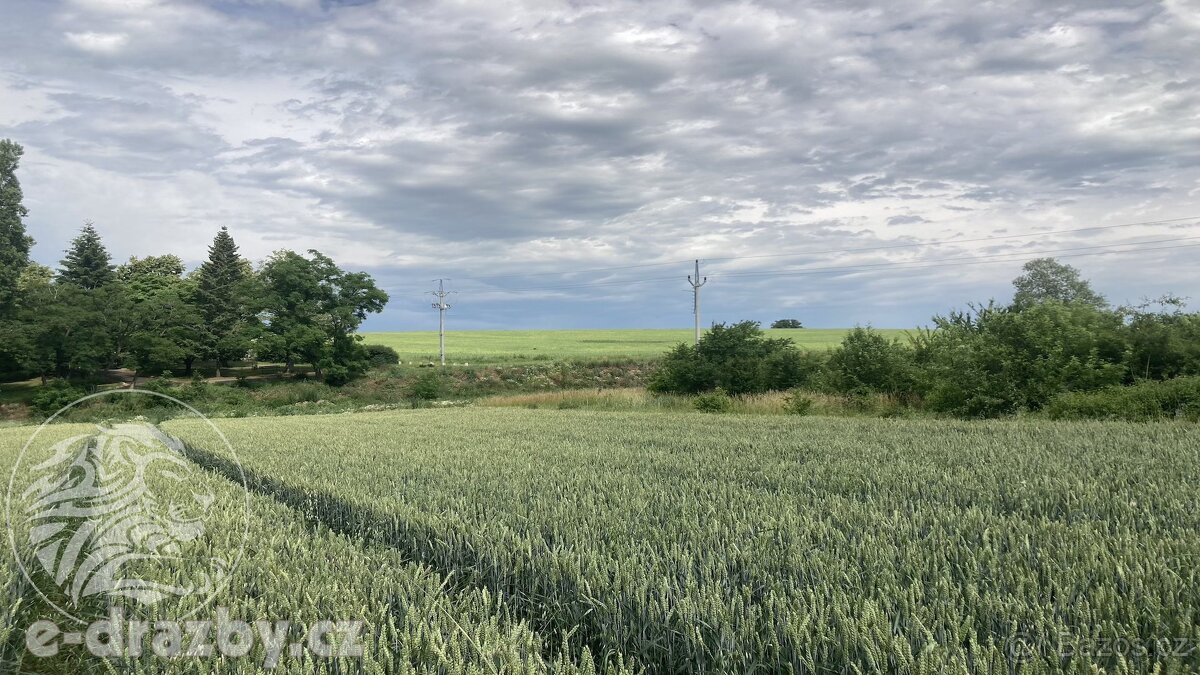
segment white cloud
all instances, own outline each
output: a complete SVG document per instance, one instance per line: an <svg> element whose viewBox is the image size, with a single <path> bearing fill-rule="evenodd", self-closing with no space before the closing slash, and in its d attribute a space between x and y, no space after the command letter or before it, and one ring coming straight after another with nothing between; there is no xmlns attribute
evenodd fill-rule
<svg viewBox="0 0 1200 675"><path fill-rule="evenodd" d="M100 54L112 54L120 51L129 43L129 36L123 33L108 33L86 32L81 33L67 32L64 37L74 46L84 51Z"/></svg>

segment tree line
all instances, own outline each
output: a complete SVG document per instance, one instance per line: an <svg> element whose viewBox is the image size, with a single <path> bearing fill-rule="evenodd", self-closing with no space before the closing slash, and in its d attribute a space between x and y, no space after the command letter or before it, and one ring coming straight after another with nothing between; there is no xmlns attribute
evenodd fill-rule
<svg viewBox="0 0 1200 675"><path fill-rule="evenodd" d="M1108 391L1136 383L1143 402L1167 415L1200 416L1200 368L1200 313L1186 313L1184 300L1170 295L1134 306L1113 307L1073 268L1048 257L1028 262L1014 282L1014 299L1007 305L992 301L934 317L931 327L914 332L907 341L891 339L866 326L851 331L838 348L827 353L799 351L789 339L769 339L755 322L716 325L695 345L682 344L667 354L650 381L652 391L695 394L719 389L731 395L800 388L841 395L855 401L884 395L904 406L965 417L989 417L1043 409L1064 395ZM1106 411L1130 399L1129 391L1099 399L1070 399ZM1170 380L1170 387L1145 386Z"/></svg>
<svg viewBox="0 0 1200 675"><path fill-rule="evenodd" d="M0 140L0 374L8 376L91 377L101 370L128 367L138 376L177 370L190 375L198 363L212 364L218 377L230 364L248 359L285 363L289 372L299 363L311 364L318 376L335 385L349 380L367 369L370 358L355 333L368 314L382 311L389 298L366 272L346 272L320 251L277 251L256 268L244 257L227 229L222 227L209 247L207 259L189 274L179 256L168 254L131 259L115 265L96 227L88 222L73 240L56 270L29 260L32 241L23 224L28 212L16 174L23 149L11 140Z"/></svg>

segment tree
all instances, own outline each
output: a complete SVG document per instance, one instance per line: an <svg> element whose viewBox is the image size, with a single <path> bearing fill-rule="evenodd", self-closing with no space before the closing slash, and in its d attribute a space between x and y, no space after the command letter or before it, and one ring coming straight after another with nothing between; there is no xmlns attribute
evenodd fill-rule
<svg viewBox="0 0 1200 675"><path fill-rule="evenodd" d="M370 362L356 332L368 313L381 312L388 299L387 294L377 288L372 278L364 273L347 273L338 268L331 259L317 251L309 250L309 258L291 251L279 251L272 255L259 272L264 330L256 342L263 352L283 359L290 371L298 361L311 363L319 375L332 382L345 381L365 370Z"/></svg>
<svg viewBox="0 0 1200 675"><path fill-rule="evenodd" d="M151 293L139 302L136 311L136 322L129 341L129 350L136 373L159 372L169 369L176 363L184 363L186 373L190 373L191 363L203 348L207 334L202 317L188 299L188 291L181 283L159 289Z"/></svg>
<svg viewBox="0 0 1200 675"><path fill-rule="evenodd" d="M1013 281L1015 291L1012 306L1018 310L1025 309L1041 302L1054 301L1066 304L1083 304L1098 308L1107 307L1107 301L1092 289L1088 281L1081 277L1079 270L1069 265L1063 264L1052 258L1040 258L1027 262L1023 267L1023 273Z"/></svg>
<svg viewBox="0 0 1200 675"><path fill-rule="evenodd" d="M237 246L226 227L222 227L210 245L208 258L196 272L195 303L206 327L203 353L216 362L218 376L224 363L243 357L250 348L255 315L250 305L252 274L248 262L239 255Z"/></svg>
<svg viewBox="0 0 1200 675"><path fill-rule="evenodd" d="M49 290L53 282L53 270L43 265L31 263L25 267L17 281L15 301L9 312L9 318L0 319L0 374L11 376L21 374L43 372L38 356L37 334L36 325L40 316L37 307L44 307L50 299Z"/></svg>
<svg viewBox="0 0 1200 675"><path fill-rule="evenodd" d="M0 319L10 316L16 303L17 286L20 275L29 262L29 252L34 241L26 234L23 220L29 211L22 204L23 194L16 173L23 150L22 146L4 138L0 143Z"/></svg>
<svg viewBox="0 0 1200 675"><path fill-rule="evenodd" d="M128 314L128 310L113 312L113 294L86 290L72 284L47 283L30 289L24 301L29 304L23 309L22 320L29 330L31 349L27 357L26 368L42 376L44 382L52 375L63 377L74 374L89 374L113 364L115 350L111 333L113 320L124 321L118 314Z"/></svg>
<svg viewBox="0 0 1200 675"><path fill-rule="evenodd" d="M770 328L775 329L800 329L804 327L798 319L780 319L775 321L771 324Z"/></svg>
<svg viewBox="0 0 1200 675"><path fill-rule="evenodd" d="M132 257L116 269L116 278L124 284L131 300L136 304L140 304L159 291L168 288L177 287L182 284L184 268L183 261L177 256L168 254L159 256L150 256L143 258Z"/></svg>
<svg viewBox="0 0 1200 675"><path fill-rule="evenodd" d="M104 286L114 281L116 277L110 257L99 235L91 222L87 222L78 235L73 239L70 247L66 252L66 256L60 263L58 278L59 283L70 284L86 290L93 290Z"/></svg>

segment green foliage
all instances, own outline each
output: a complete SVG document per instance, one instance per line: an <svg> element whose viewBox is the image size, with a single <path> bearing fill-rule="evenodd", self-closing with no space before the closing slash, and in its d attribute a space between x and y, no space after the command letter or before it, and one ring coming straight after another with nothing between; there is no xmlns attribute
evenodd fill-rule
<svg viewBox="0 0 1200 675"><path fill-rule="evenodd" d="M770 328L775 329L800 329L804 327L798 319L780 319L775 321L771 324Z"/></svg>
<svg viewBox="0 0 1200 675"><path fill-rule="evenodd" d="M361 374L363 370L359 361L349 365L332 362L325 362L322 367L322 373L324 382L331 386L342 386L350 382Z"/></svg>
<svg viewBox="0 0 1200 675"><path fill-rule="evenodd" d="M41 387L34 396L31 403L34 410L45 416L53 415L61 409L86 395L86 391L82 388L73 384L66 380L56 379Z"/></svg>
<svg viewBox="0 0 1200 675"><path fill-rule="evenodd" d="M205 341L209 337L208 328L194 305L190 303L184 289L178 285L169 285L148 292L137 305L133 314L135 321L129 341L130 360L137 372L149 373L169 369L178 364L187 363L205 350Z"/></svg>
<svg viewBox="0 0 1200 675"><path fill-rule="evenodd" d="M93 224L88 221L81 230L79 235L74 238L66 252L66 257L61 261L57 279L59 283L73 285L85 290L94 290L110 284L116 277L110 256Z"/></svg>
<svg viewBox="0 0 1200 675"><path fill-rule="evenodd" d="M400 359L396 351L392 348L384 345L372 344L364 345L369 362L372 367L382 367L399 364Z"/></svg>
<svg viewBox="0 0 1200 675"><path fill-rule="evenodd" d="M923 333L917 340L916 358L921 367L920 390L931 409L968 417L986 417L1026 410L1038 410L1058 394L1069 391L1088 391L1123 382L1126 372L1121 319L1116 313L1084 304L1064 304L1048 300L1021 310L988 306L935 318L936 330Z"/></svg>
<svg viewBox="0 0 1200 675"><path fill-rule="evenodd" d="M146 390L171 396L175 396L187 400L182 390L177 390L172 381L165 374L160 376L147 379L145 382L141 383L139 388Z"/></svg>
<svg viewBox="0 0 1200 675"><path fill-rule="evenodd" d="M1125 331L1128 347L1126 363L1132 375L1139 378L1154 379L1164 379L1185 375L1200 375L1200 314L1187 314L1183 312L1184 300L1171 296L1165 296L1156 300L1145 302L1138 306L1121 308L1120 312L1126 317L1127 326ZM1157 306L1157 311L1151 310Z"/></svg>
<svg viewBox="0 0 1200 675"><path fill-rule="evenodd" d="M1076 268L1059 262L1053 258L1040 258L1027 262L1023 267L1023 273L1013 281L1015 291L1012 306L1018 309L1025 309L1043 302L1054 302L1062 304L1081 304L1096 308L1102 308L1108 306L1106 300L1092 289L1089 282L1083 279Z"/></svg>
<svg viewBox="0 0 1200 675"><path fill-rule="evenodd" d="M331 399L334 395L334 391L327 385L314 381L299 381L283 384L277 384L262 388L259 394L261 399L273 405L292 405L305 402L314 402Z"/></svg>
<svg viewBox="0 0 1200 675"><path fill-rule="evenodd" d="M789 348L780 348L764 358L760 367L761 381L767 390L784 390L796 387L813 386L817 381L826 367L830 357L830 351L805 351Z"/></svg>
<svg viewBox="0 0 1200 675"><path fill-rule="evenodd" d="M117 267L115 272L117 280L123 284L131 300L136 304L141 304L157 293L170 289L178 289L183 282L184 264L178 256L169 254L160 256L148 256L144 258L131 257L129 261Z"/></svg>
<svg viewBox="0 0 1200 675"><path fill-rule="evenodd" d="M257 326L253 299L257 292L255 281L248 262L239 255L237 246L226 227L221 227L208 250L208 257L195 273L194 303L204 324L204 331L200 336L200 349L205 357L214 360L219 368L230 361L242 358L252 348Z"/></svg>
<svg viewBox="0 0 1200 675"><path fill-rule="evenodd" d="M407 393L415 407L421 403L439 399L442 395L444 388L443 376L434 370L426 370L412 380L408 386Z"/></svg>
<svg viewBox="0 0 1200 675"><path fill-rule="evenodd" d="M842 345L832 352L820 379L821 387L835 392L862 396L877 393L898 394L912 391L915 376L912 351L895 339L890 339L871 328L856 327L843 341Z"/></svg>
<svg viewBox="0 0 1200 675"><path fill-rule="evenodd" d="M279 358L290 366L298 360L315 364L318 376L329 374L335 382L343 383L365 371L369 365L369 355L362 346L356 331L368 314L380 312L388 300L387 294L377 288L369 274L343 272L331 259L317 251L309 251L308 258L290 251L280 251L273 255L260 270L262 331L256 342L256 349L262 354Z"/></svg>
<svg viewBox="0 0 1200 675"><path fill-rule="evenodd" d="M70 374L87 375L101 369L115 365L118 346L114 330L123 321L133 317L132 312L113 311L123 308L124 300L120 288L112 285L90 290L70 284L55 284L52 288L44 289L46 300L30 323L35 335L36 353L32 356L38 373L66 376Z"/></svg>
<svg viewBox="0 0 1200 675"><path fill-rule="evenodd" d="M5 320L11 315L17 302L18 282L22 272L29 263L29 252L34 241L26 234L24 219L29 213L23 204L23 192L16 174L23 151L22 146L7 139L0 139L0 320Z"/></svg>
<svg viewBox="0 0 1200 675"><path fill-rule="evenodd" d="M1200 377L1182 377L1165 381L1143 381L1131 386L1115 386L1092 392L1067 392L1056 397L1043 409L1050 419L1104 419L1138 421L1149 421L1167 419L1182 419L1195 422L1200 420Z"/></svg>
<svg viewBox="0 0 1200 675"><path fill-rule="evenodd" d="M732 325L716 324L702 336L698 345L680 344L664 357L649 383L649 388L655 392L690 394L721 388L731 394L753 393L787 389L801 384L814 368L814 359L799 352L789 340L767 338L756 322L747 321Z"/></svg>
<svg viewBox="0 0 1200 675"><path fill-rule="evenodd" d="M695 396L692 403L695 409L703 412L716 413L722 413L730 411L733 406L733 402L729 395L722 388L718 387L712 391L700 393Z"/></svg>
<svg viewBox="0 0 1200 675"><path fill-rule="evenodd" d="M816 402L810 397L805 395L800 391L793 391L787 395L785 401L784 408L787 413L792 415L803 416L810 414Z"/></svg>

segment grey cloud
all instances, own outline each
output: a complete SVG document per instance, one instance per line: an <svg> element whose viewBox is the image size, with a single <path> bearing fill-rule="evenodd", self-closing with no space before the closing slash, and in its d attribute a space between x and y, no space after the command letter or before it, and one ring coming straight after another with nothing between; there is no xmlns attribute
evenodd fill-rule
<svg viewBox="0 0 1200 675"><path fill-rule="evenodd" d="M924 223L929 221L923 217L916 215L899 215L888 218L887 223L890 226L904 225L909 224Z"/></svg>
<svg viewBox="0 0 1200 675"><path fill-rule="evenodd" d="M0 28L8 50L42 54L36 62L0 66L0 81L21 97L45 96L53 113L11 124L0 115L0 134L15 136L49 161L82 163L109 174L169 183L184 172L201 172L231 194L261 194L294 207L285 214L246 212L245 226L343 241L346 250L412 250L430 270L494 257L504 270L567 271L580 255L605 265L696 256L864 247L904 234L928 238L1027 230L1045 221L1090 224L1098 218L1200 210L1200 125L1192 114L1200 98L1200 53L1183 47L1191 37L1186 24L1159 3L1134 1L1014 3L828 1L545 3L344 2L317 0L206 3L162 0L139 14L67 2L48 12L34 0L22 0L12 14L26 29ZM862 276L832 280L833 286L851 288Z"/></svg>

